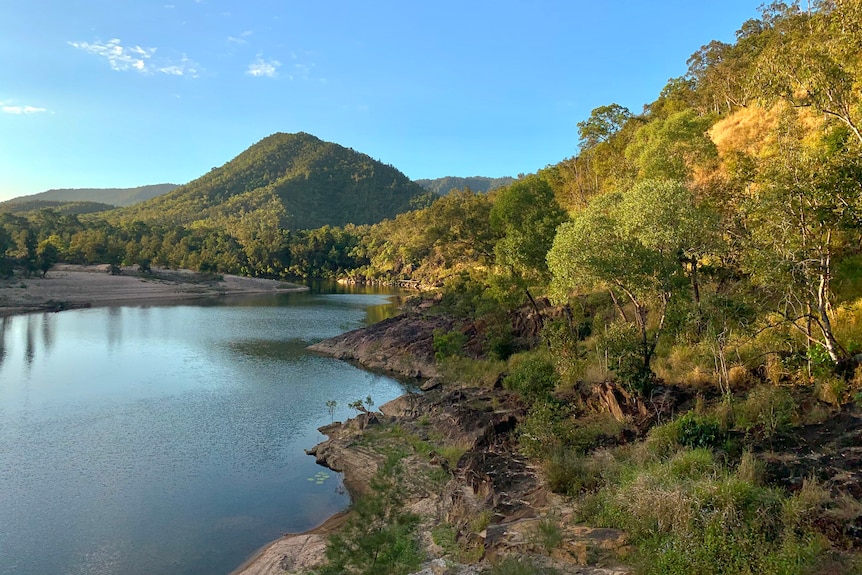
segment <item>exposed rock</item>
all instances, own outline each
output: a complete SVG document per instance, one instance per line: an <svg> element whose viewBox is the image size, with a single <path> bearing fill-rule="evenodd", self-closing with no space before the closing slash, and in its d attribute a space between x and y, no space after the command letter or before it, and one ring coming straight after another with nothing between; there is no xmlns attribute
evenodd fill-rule
<svg viewBox="0 0 862 575"><path fill-rule="evenodd" d="M455 326L455 319L443 316L423 316L412 313L406 313L399 316L385 320L371 326L351 331L336 337L320 342L309 347L313 351L326 354L341 359L355 361L370 369L380 370L412 378L432 378L439 375L434 356L433 337L435 330L451 331Z"/></svg>
<svg viewBox="0 0 862 575"><path fill-rule="evenodd" d="M231 575L291 575L305 572L309 569L317 567L323 563L327 540L325 536L317 534L286 535L266 548L244 569L235 572Z"/></svg>
<svg viewBox="0 0 862 575"><path fill-rule="evenodd" d="M351 445L352 442L332 438L306 451L310 455L315 456L317 463L343 474L343 480L345 487L354 497L363 495L368 492L371 479L375 475L382 460L382 456L371 448L358 445Z"/></svg>
<svg viewBox="0 0 862 575"><path fill-rule="evenodd" d="M420 391L429 391L440 387L442 384L441 378L435 377L430 379L429 379L420 386Z"/></svg>

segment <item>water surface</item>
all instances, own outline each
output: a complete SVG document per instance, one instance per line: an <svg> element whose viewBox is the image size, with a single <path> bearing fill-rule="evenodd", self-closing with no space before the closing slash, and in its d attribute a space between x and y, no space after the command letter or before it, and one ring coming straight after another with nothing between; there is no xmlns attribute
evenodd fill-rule
<svg viewBox="0 0 862 575"><path fill-rule="evenodd" d="M192 305L106 308L0 318L0 575L205 574L228 573L259 547L283 533L307 530L349 503L337 475L318 466L302 451L324 438L315 429L331 420L325 402L337 400L336 420L350 416L346 404L369 395L379 405L402 392L400 383L333 359L305 352L305 346L388 314L386 296L344 293L259 296Z"/></svg>

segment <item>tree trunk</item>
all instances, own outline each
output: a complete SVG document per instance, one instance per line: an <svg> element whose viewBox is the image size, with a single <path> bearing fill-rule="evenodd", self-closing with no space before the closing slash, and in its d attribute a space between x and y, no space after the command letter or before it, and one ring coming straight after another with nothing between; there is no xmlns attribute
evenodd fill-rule
<svg viewBox="0 0 862 575"><path fill-rule="evenodd" d="M840 346L835 339L829 315L829 307L828 296L830 275L831 257L829 253L821 257L821 271L819 275L819 281L817 293L817 306L820 322L819 321L824 341L824 345L831 359L837 364L842 358L841 350Z"/></svg>

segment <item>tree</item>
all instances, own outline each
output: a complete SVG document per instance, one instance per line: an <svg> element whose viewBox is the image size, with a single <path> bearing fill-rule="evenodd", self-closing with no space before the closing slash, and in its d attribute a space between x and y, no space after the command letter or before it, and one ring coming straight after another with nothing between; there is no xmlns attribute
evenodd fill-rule
<svg viewBox="0 0 862 575"><path fill-rule="evenodd" d="M832 2L821 2L816 13L803 13L796 4L773 3L764 12L764 16L773 26L766 46L758 61L756 76L767 98L783 100L796 107L810 107L838 120L848 127L858 141L862 144L862 111L859 100L860 78L862 71L859 55L862 44L862 11L857 0L836 0Z"/></svg>
<svg viewBox="0 0 862 575"><path fill-rule="evenodd" d="M50 238L39 243L36 254L37 258L37 266L40 271L43 278L46 276L48 271L59 259L59 250L53 241Z"/></svg>
<svg viewBox="0 0 862 575"><path fill-rule="evenodd" d="M566 302L569 294L581 290L608 289L624 322L635 324L638 335L638 352L641 362L634 386L644 389L651 378L651 361L664 325L667 308L671 298L681 293L681 286L693 281L698 261L711 244L715 219L709 210L699 206L693 194L681 182L666 180L645 180L626 192L606 194L597 198L582 212L560 227L548 256L548 262L552 276L552 292L558 301ZM619 302L621 296L628 299L634 310L633 318L628 316ZM653 310L657 316L655 327L648 324L648 315Z"/></svg>
<svg viewBox="0 0 862 575"><path fill-rule="evenodd" d="M856 248L860 238L860 223L862 216L862 163L853 147L835 150L822 140L812 144L795 111L789 109L784 118L775 153L761 160L753 192L743 204L747 244L743 253L743 269L750 274L754 282L773 299L774 308L788 324L804 336L809 344L822 346L836 363L846 357L847 352L839 343L834 335L831 284L835 256Z"/></svg>
<svg viewBox="0 0 862 575"><path fill-rule="evenodd" d="M706 133L713 123L714 118L709 116L698 116L691 108L651 122L636 131L632 144L626 148L626 157L638 168L640 179L661 179L690 180L697 167L707 166L718 157L715 145Z"/></svg>
<svg viewBox="0 0 862 575"><path fill-rule="evenodd" d="M402 454L396 452L389 454L370 483L370 492L359 497L351 507L351 513L343 529L330 536L326 551L327 564L319 570L320 575L405 575L418 570L423 557L416 535L419 517L405 509L404 500Z"/></svg>
<svg viewBox="0 0 862 575"><path fill-rule="evenodd" d="M538 314L538 307L529 287L537 283L544 283L548 277L547 254L552 245L557 228L568 218L556 200L548 182L537 176L528 176L499 192L490 213L491 228L501 236L495 247L496 261L498 265L508 270L517 285L524 290L534 310Z"/></svg>
<svg viewBox="0 0 862 575"><path fill-rule="evenodd" d="M580 139L579 144L582 151L593 148L599 144L607 142L624 127L627 122L633 117L628 109L614 102L613 104L601 106L592 110L588 119L577 124Z"/></svg>

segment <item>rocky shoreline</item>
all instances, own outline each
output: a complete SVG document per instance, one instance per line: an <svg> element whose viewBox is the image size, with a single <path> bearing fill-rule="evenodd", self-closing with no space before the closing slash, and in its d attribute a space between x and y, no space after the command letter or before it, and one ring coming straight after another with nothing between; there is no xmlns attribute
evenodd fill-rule
<svg viewBox="0 0 862 575"><path fill-rule="evenodd" d="M391 450L412 446L402 458L407 509L421 518L419 531L424 553L433 560L419 573L461 575L476 574L484 562L509 555L530 556L568 573L591 575L620 575L632 572L620 563L629 551L626 534L612 529L598 529L572 524L573 509L546 487L540 473L515 450L513 431L526 410L516 394L497 388L436 389L421 394L410 393L350 420L319 428L329 438L308 451L320 464L343 474L345 486L354 499L368 493L376 472ZM410 313L315 344L310 349L404 377L425 378L438 376L431 345L434 329L451 329L455 322L445 317ZM345 519L342 515L307 533L286 535L268 546L232 575L303 574L323 563L327 537ZM552 553L546 553L537 534L549 519L566 525ZM457 551L440 545L432 532L441 524L454 526Z"/></svg>

